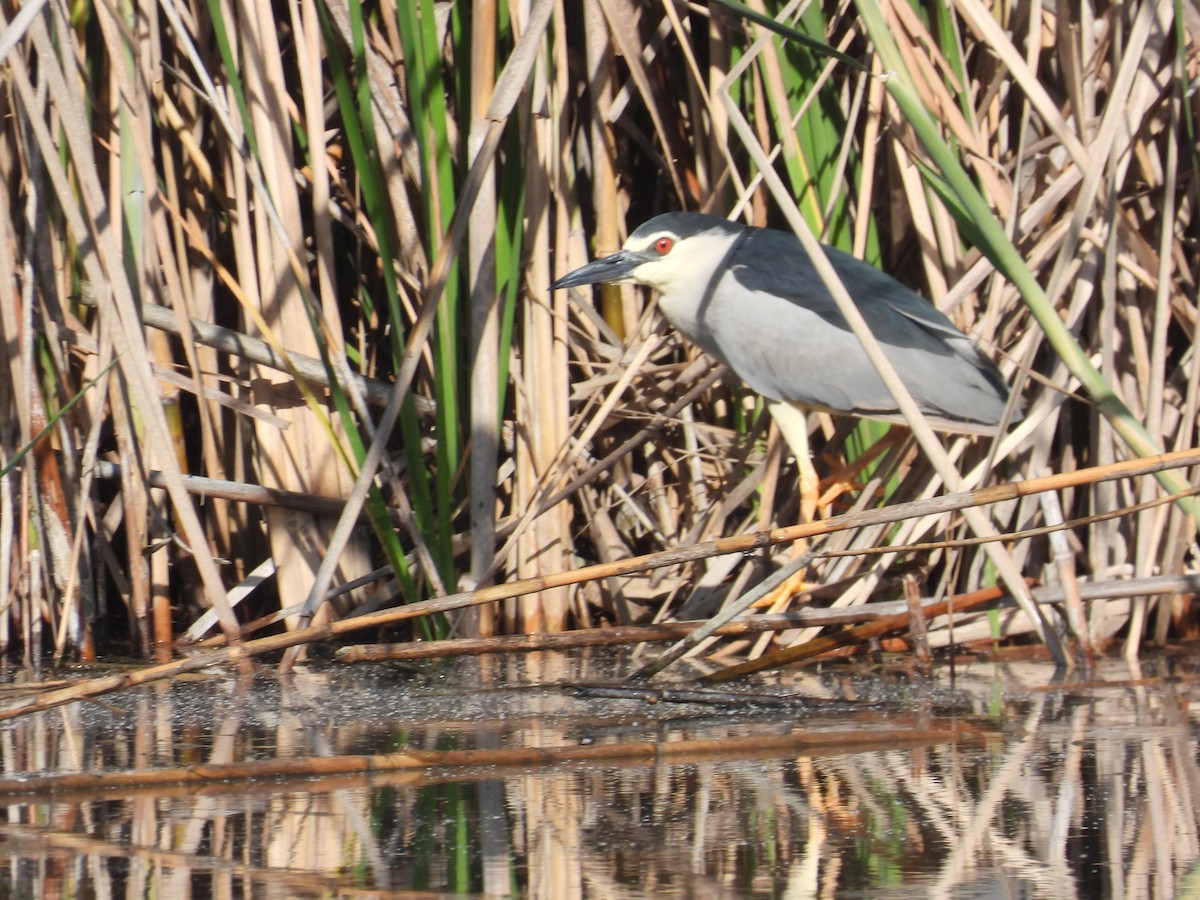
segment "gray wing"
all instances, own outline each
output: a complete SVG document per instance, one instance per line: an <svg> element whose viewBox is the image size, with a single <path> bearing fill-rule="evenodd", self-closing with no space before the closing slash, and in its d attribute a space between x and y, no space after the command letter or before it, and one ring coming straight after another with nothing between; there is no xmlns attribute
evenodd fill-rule
<svg viewBox="0 0 1200 900"><path fill-rule="evenodd" d="M767 397L864 415L893 415L899 411L797 240L791 235L771 230L756 230L737 251L730 270L716 287L704 314L717 346L710 348L757 391ZM825 248L828 257L885 352L923 412L950 423L997 424L1009 393L998 371L950 321L926 301L883 272L834 248Z"/></svg>

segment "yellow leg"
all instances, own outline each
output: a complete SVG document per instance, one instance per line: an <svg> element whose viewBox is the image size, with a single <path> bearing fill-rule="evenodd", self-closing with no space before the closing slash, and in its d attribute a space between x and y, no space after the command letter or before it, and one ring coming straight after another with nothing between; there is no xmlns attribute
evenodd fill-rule
<svg viewBox="0 0 1200 900"><path fill-rule="evenodd" d="M778 401L769 401L768 408L780 430L784 439L796 457L799 474L800 496L800 522L810 522L815 520L819 495L819 480L812 462L809 446L806 414L789 403Z"/></svg>
<svg viewBox="0 0 1200 900"><path fill-rule="evenodd" d="M805 414L790 404L777 401L768 401L768 407L786 443L796 457L799 474L800 490L800 522L809 522L815 520L819 496L819 481L810 455ZM754 605L758 608L764 608L771 612L779 612L787 608L793 595L802 591L805 585L805 573L802 569ZM756 656L763 651L771 636L764 635L756 644L751 656ZM794 552L797 556L807 548L807 540L794 542Z"/></svg>
<svg viewBox="0 0 1200 900"><path fill-rule="evenodd" d="M827 476L825 493L821 494L821 482L812 463L809 447L806 415L791 404L770 400L768 407L786 442L796 457L799 472L800 492L800 522L814 522L819 510L828 506L841 494L858 488L856 481L863 469L902 439L906 433L903 429L891 429L885 438L877 442L854 463Z"/></svg>

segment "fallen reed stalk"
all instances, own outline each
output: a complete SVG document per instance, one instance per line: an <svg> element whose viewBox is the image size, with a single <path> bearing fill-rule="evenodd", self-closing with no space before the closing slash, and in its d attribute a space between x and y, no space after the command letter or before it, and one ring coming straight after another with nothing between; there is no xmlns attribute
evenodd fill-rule
<svg viewBox="0 0 1200 900"><path fill-rule="evenodd" d="M752 753L773 753L811 748L830 748L842 754L885 745L910 746L955 742L965 735L954 729L880 729L876 731L859 729L848 731L816 732L800 730L780 735L758 735L694 741L640 741L574 746L497 748L438 751L410 749L388 754L275 759L117 772L85 772L0 779L0 796L59 793L65 791L98 792L183 784L206 785L216 782L232 783L270 779L301 779L351 775L369 776L395 771L486 767L491 777L499 777L499 771L509 767L524 772L529 768L595 762L634 761L679 763L717 757L741 759Z"/></svg>
<svg viewBox="0 0 1200 900"><path fill-rule="evenodd" d="M588 647L670 642L684 637L704 624L704 620L581 629L565 632L376 644L358 644L337 649L334 659L345 664L380 661L399 661L493 654L567 650ZM745 636L790 629L855 624L906 615L908 601L883 601L862 606L843 608L804 608L794 612L756 615L736 620L718 628L715 634L722 637ZM1200 574L1123 579L1078 585L1078 599L1087 602L1142 596L1200 593ZM946 613L1017 608L1012 596L990 589L954 597ZM1063 586L1033 587L1033 599L1041 605L1058 605L1068 598ZM921 613L928 619L944 614L937 609L947 601L929 597L921 598ZM976 594L986 594L982 607L975 600Z"/></svg>

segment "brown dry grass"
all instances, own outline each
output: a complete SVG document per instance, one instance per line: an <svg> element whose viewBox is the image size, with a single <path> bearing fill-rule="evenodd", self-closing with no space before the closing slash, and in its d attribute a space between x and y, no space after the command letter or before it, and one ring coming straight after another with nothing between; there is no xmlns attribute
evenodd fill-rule
<svg viewBox="0 0 1200 900"><path fill-rule="evenodd" d="M946 447L966 486L1114 462L1129 452L1050 348L1013 287L971 243L970 230L922 176L925 154L879 79L786 45L721 8L626 0L587 0L569 10L461 4L376 7L260 4L139 4L118 21L111 7L25 4L4 22L0 275L10 294L0 306L0 428L6 463L94 378L48 436L0 478L0 647L26 656L93 654L95 635L165 659L172 639L209 607L228 636L251 615L230 609L230 592L255 613L295 605L386 560L399 575L398 588L379 578L339 601L338 611L574 568L796 521L795 475L776 437L733 377L712 381L709 363L660 327L640 293L620 287L598 296L597 311L547 284L594 253L611 251L639 221L666 208L698 208L781 225L792 210L827 239L880 263L922 291L980 341L1024 391L1030 415L995 448L959 439ZM1080 346L1162 449L1195 447L1198 398L1195 218L1197 27L1193 8L1160 3L1005 8L958 0L945 20L899 3L883 10L916 88ZM642 621L709 609L776 561L732 559L515 598L463 626L481 633ZM1008 548L1016 569L1062 582L1173 574L1194 569L1194 521L1174 505L1073 528L1064 547L1034 538ZM831 472L877 448L879 461L831 511L932 496L944 488L922 451L823 415L811 417L819 466ZM809 574L849 606L890 592L897 569L920 565L933 595L973 589L996 578L982 551L961 549L832 559ZM297 495L343 500L363 468L387 389L361 398L352 372L410 393L381 461L375 530L336 531L337 516L290 508ZM1056 497L1066 519L1127 507L1162 492L1148 479L1073 488ZM828 538L826 551L958 536L960 521L939 515ZM803 25L870 66L874 60L854 8L803 8ZM1133 602L1129 650L1146 634L1163 641L1185 598ZM191 495L184 473L274 488L279 505ZM266 340L264 354L216 349L199 338L192 318ZM1024 530L1057 515L1030 498L991 510L994 528ZM1092 610L1094 636L1109 635L1129 617L1129 608ZM271 359L270 348L316 358L323 380ZM783 198L763 184L745 135L788 187ZM140 305L168 309L178 338L142 324ZM249 577L269 558L276 573L270 592ZM97 480L97 459L118 463L116 480ZM233 69L220 55L217 32L229 39ZM341 572L317 572L324 557L335 556Z"/></svg>

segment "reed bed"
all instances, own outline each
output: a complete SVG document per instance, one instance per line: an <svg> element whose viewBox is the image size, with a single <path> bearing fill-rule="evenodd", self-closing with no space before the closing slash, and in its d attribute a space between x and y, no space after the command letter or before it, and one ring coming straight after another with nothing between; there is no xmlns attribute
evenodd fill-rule
<svg viewBox="0 0 1200 900"><path fill-rule="evenodd" d="M694 209L813 232L914 285L978 340L1025 398L1026 416L998 441L912 439L878 424L813 414L809 420L829 516L1195 447L1200 363L1196 354L1197 20L1168 2L1044 7L1026 4L690 4L668 0L495 3L176 3L122 6L26 2L0 21L5 114L0 124L0 274L10 293L0 307L0 586L0 651L29 663L123 653L168 663L180 638L240 641L243 624L269 615L320 632L330 620L514 581L545 579L546 589L415 621L404 638L542 632L707 617L790 556L786 547L574 582L563 573L798 523L796 471L753 394L661 326L648 297L629 287L549 293L554 276L616 247L635 225L663 209ZM1192 574L1195 568L1195 466L1134 479L1089 481L995 504L979 515L939 512L827 535L799 590L770 609L779 614L805 598L838 608L903 597L900 575L913 574L934 598L1002 585L1020 599L1025 577L1063 587ZM1079 648L1122 635L1126 652L1193 632L1187 591L1064 607ZM1016 615L986 618L964 640L1059 628ZM1066 522L1068 530L977 546L959 540ZM815 637L817 626L785 631L785 644ZM737 648L756 656L771 638L759 634Z"/></svg>

